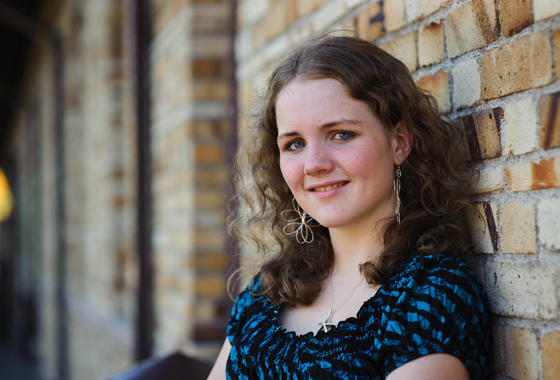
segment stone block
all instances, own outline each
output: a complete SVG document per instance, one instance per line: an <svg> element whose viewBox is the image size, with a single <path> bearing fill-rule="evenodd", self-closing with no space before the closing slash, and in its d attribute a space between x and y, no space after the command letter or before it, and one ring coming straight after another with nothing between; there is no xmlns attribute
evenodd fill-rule
<svg viewBox="0 0 560 380"><path fill-rule="evenodd" d="M455 65L452 69L453 85L453 105L454 109L459 109L477 104L480 100L481 96L481 76L479 64L477 58L472 58Z"/></svg>
<svg viewBox="0 0 560 380"><path fill-rule="evenodd" d="M545 335L542 340L541 347L541 355L543 376L544 380L560 380L560 331L555 331Z"/></svg>
<svg viewBox="0 0 560 380"><path fill-rule="evenodd" d="M441 62L445 57L445 47L444 24L443 20L439 20L439 22L434 22L425 25L419 30L418 41L418 60L420 66L426 66Z"/></svg>
<svg viewBox="0 0 560 380"><path fill-rule="evenodd" d="M510 37L518 33L529 25L533 24L532 1L530 0L501 0L500 17L500 23L502 31L505 37Z"/></svg>
<svg viewBox="0 0 560 380"><path fill-rule="evenodd" d="M482 96L484 100L493 99L529 89L544 86L553 81L552 68L552 57L551 42L548 36L548 32L539 32L525 37L500 47L484 52L481 59L482 71Z"/></svg>
<svg viewBox="0 0 560 380"><path fill-rule="evenodd" d="M503 109L499 107L463 117L463 122L468 142L471 159L474 161L496 158L501 156L500 134L501 126L501 120L503 117Z"/></svg>
<svg viewBox="0 0 560 380"><path fill-rule="evenodd" d="M493 0L474 0L462 7L449 13L446 20L446 30L448 55L452 58L482 47L496 40L499 36L495 5Z"/></svg>
<svg viewBox="0 0 560 380"><path fill-rule="evenodd" d="M384 13L384 17L385 29L390 32L396 31L403 27L406 23L405 4L405 0L385 0L383 8Z"/></svg>
<svg viewBox="0 0 560 380"><path fill-rule="evenodd" d="M504 189L506 185L506 182L504 176L503 169L499 167L494 168L490 168L481 170L478 181L474 190L475 193L478 194L492 192Z"/></svg>
<svg viewBox="0 0 560 380"><path fill-rule="evenodd" d="M548 149L558 147L560 146L560 92L556 92L556 93L545 95L540 98L538 106L540 127L541 131L540 135L541 145L544 149Z"/></svg>
<svg viewBox="0 0 560 380"><path fill-rule="evenodd" d="M536 334L528 329L513 327L505 327L505 360L506 374L514 379L523 380L537 380L539 371L538 354L538 344Z"/></svg>
<svg viewBox="0 0 560 380"><path fill-rule="evenodd" d="M437 101L438 105L439 112L447 112L451 110L451 106L449 84L449 80L447 72L443 69L431 75L429 75L419 79L416 83L418 87L431 92Z"/></svg>
<svg viewBox="0 0 560 380"><path fill-rule="evenodd" d="M502 125L502 133L504 136L504 151L506 155L519 155L531 152L537 150L539 145L538 136L538 126L536 109L537 107L533 98L529 98L518 102L509 104L504 106L504 117Z"/></svg>
<svg viewBox="0 0 560 380"><path fill-rule="evenodd" d="M560 198L549 198L541 200L538 204L538 216L539 238L542 244L548 249L554 251L560 251L560 232L559 228L560 222Z"/></svg>
<svg viewBox="0 0 560 380"><path fill-rule="evenodd" d="M479 276L487 292L492 312L501 316L542 320L555 320L558 316L558 299L557 295L558 268L550 265L535 263L505 262L488 262L482 266ZM506 361L508 356L506 352Z"/></svg>
<svg viewBox="0 0 560 380"><path fill-rule="evenodd" d="M411 73L417 70L418 64L417 54L416 37L416 30L394 39L383 45L380 47L395 57L403 62L407 66Z"/></svg>
<svg viewBox="0 0 560 380"><path fill-rule="evenodd" d="M467 219L472 239L475 246L474 248L476 253L484 253L491 254L497 252L498 248L498 235L494 215L496 206L490 203L476 203L474 209L467 214Z"/></svg>
<svg viewBox="0 0 560 380"><path fill-rule="evenodd" d="M560 14L560 2L556 0L533 0L533 8L535 21L538 21L553 17Z"/></svg>
<svg viewBox="0 0 560 380"><path fill-rule="evenodd" d="M492 352L491 371L495 373L499 373L504 371L504 327L500 325L492 325Z"/></svg>
<svg viewBox="0 0 560 380"><path fill-rule="evenodd" d="M424 0L420 1L416 0L405 0L407 20L409 23L429 15L435 12L441 8L449 2L449 0Z"/></svg>
<svg viewBox="0 0 560 380"><path fill-rule="evenodd" d="M554 157L547 159L543 159L537 162L526 162L510 166L506 168L507 176L510 190L515 192L520 191L528 191L560 187L560 158Z"/></svg>
<svg viewBox="0 0 560 380"><path fill-rule="evenodd" d="M529 202L525 203L520 200L516 201L505 203L502 213L502 218L501 222L502 228L502 249L503 253L518 253L531 254L537 252L536 225L536 206L534 202Z"/></svg>
<svg viewBox="0 0 560 380"><path fill-rule="evenodd" d="M350 29L355 30L355 35L360 38L370 41L374 40L380 37L384 34L382 26L383 18L383 14L381 11L381 7L380 3L375 3L354 17L351 21Z"/></svg>

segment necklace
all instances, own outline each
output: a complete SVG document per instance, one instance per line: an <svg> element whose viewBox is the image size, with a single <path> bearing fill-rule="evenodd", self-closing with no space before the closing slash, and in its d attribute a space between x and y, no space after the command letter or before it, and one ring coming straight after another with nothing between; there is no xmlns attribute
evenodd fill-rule
<svg viewBox="0 0 560 380"><path fill-rule="evenodd" d="M329 332L331 327L336 327L338 323L329 322L329 320L332 314L343 304L350 298L359 285L363 282L364 278L362 277L361 279L355 286L342 301L337 304L333 309L332 305L333 297L333 292L331 292L331 307L326 318L323 322L319 322L318 325L320 325L324 332ZM332 288L332 278L331 276L330 286L331 284L331 290Z"/></svg>

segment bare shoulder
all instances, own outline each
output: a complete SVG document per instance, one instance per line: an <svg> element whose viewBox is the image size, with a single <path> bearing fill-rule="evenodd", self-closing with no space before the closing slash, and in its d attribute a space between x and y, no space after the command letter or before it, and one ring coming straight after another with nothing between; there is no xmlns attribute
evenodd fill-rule
<svg viewBox="0 0 560 380"><path fill-rule="evenodd" d="M448 354L433 354L424 356L411 361L399 367L390 373L386 380L400 380L413 378L417 380L469 380L470 377L466 367L458 358Z"/></svg>

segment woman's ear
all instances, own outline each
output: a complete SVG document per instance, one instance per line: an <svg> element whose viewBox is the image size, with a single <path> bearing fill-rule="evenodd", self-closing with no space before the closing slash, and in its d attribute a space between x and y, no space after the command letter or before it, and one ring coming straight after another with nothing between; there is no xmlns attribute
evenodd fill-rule
<svg viewBox="0 0 560 380"><path fill-rule="evenodd" d="M395 127L393 133L393 137L395 142L394 161L395 165L401 165L406 159L409 155L412 149L413 137L411 133L405 126L403 121L400 121Z"/></svg>

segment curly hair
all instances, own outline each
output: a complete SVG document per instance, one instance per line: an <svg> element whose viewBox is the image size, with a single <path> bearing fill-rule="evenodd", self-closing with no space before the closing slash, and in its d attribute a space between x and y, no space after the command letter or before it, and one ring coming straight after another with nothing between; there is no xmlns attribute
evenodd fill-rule
<svg viewBox="0 0 560 380"><path fill-rule="evenodd" d="M281 211L292 208L292 195L282 175L279 162L280 152L277 144L276 101L283 88L297 77L303 79L334 78L343 84L349 96L367 104L389 133L401 120L413 138L411 153L402 165L401 221L399 225L394 217L384 222L382 233L384 250L378 258L361 264L360 270L370 285L382 283L395 269L415 251L421 254L432 254L450 250L460 255L467 253L473 248L463 226L464 210L473 208L469 198L475 173L470 165L458 156L457 149L463 136L460 130L440 117L435 99L416 86L407 67L400 61L373 44L353 37L334 37L330 36L317 39L293 52L277 66L271 75L262 107L249 124L241 141L237 159L236 193L240 208L231 221L230 230L242 243L251 244L262 257L258 270L263 284L260 290L272 303L291 306L312 304L333 267L334 255L327 228L320 226L314 229L315 241L311 244L298 244L294 238L285 236L283 229L286 223L281 217Z"/></svg>

